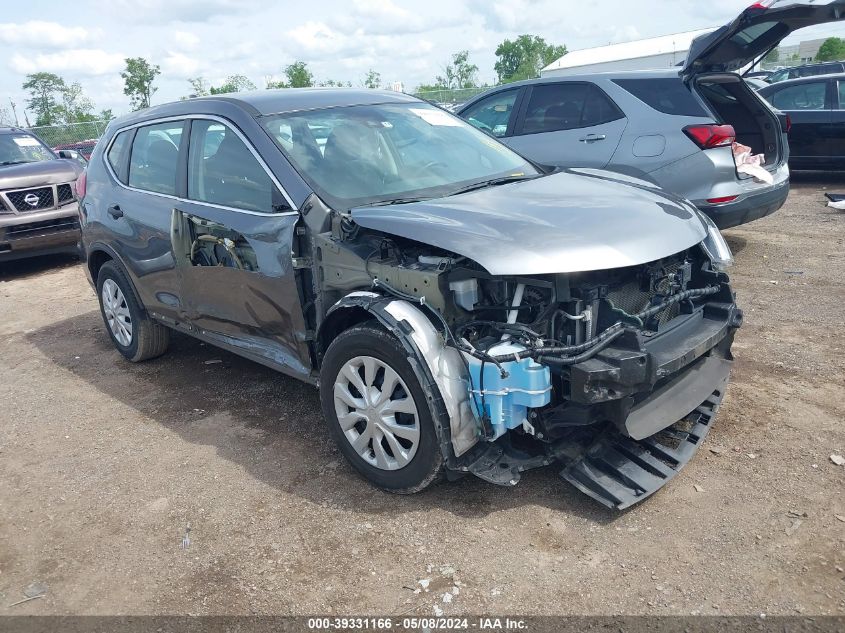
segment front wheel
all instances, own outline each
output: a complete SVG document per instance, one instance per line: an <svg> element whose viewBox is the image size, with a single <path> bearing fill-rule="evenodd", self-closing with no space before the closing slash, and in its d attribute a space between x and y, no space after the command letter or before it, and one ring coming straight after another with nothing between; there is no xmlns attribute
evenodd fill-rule
<svg viewBox="0 0 845 633"><path fill-rule="evenodd" d="M399 341L387 332L372 325L363 325L349 329L336 338L328 348L321 369L321 404L331 434L346 458L356 470L376 486L391 492L406 494L418 492L429 486L441 476L444 467L443 458L439 448L432 414L426 397Z"/></svg>

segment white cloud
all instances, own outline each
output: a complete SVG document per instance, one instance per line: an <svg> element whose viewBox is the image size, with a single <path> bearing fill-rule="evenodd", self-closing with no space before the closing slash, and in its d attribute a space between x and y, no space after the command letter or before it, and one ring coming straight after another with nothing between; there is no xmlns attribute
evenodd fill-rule
<svg viewBox="0 0 845 633"><path fill-rule="evenodd" d="M200 37L191 32L177 30L172 34L171 43L177 48L183 50L195 50L199 45L201 41Z"/></svg>
<svg viewBox="0 0 845 633"><path fill-rule="evenodd" d="M23 74L29 74L42 71L60 74L66 72L70 72L82 75L102 75L119 72L125 65L124 55L117 53L111 53L98 49L71 49L64 51L53 53L26 55L15 53L9 63L10 68L16 72Z"/></svg>
<svg viewBox="0 0 845 633"><path fill-rule="evenodd" d="M191 57L179 52L169 52L165 58L161 61L162 72L171 77L186 79L198 75L202 66L199 60Z"/></svg>
<svg viewBox="0 0 845 633"><path fill-rule="evenodd" d="M207 22L221 15L231 15L256 11L261 8L261 4L267 4L267 0L205 0L201 2L194 0L113 0L105 5L115 13L124 17L129 16L136 21L160 24L164 22L180 21L185 22Z"/></svg>
<svg viewBox="0 0 845 633"><path fill-rule="evenodd" d="M54 22L36 21L28 21L20 24L12 23L0 23L0 42L15 45L24 45L28 47L72 48L84 43L92 37L93 32L83 27L69 27Z"/></svg>

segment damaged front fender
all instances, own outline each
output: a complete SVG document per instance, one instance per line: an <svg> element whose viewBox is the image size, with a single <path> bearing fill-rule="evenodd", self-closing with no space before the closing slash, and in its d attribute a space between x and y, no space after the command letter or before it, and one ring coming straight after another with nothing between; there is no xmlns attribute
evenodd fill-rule
<svg viewBox="0 0 845 633"><path fill-rule="evenodd" d="M442 451L448 465L455 467L455 459L470 450L480 440L480 427L471 407L468 385L469 378L464 361L457 350L446 345L442 336L423 312L411 302L381 295L373 292L352 292L339 301L328 311L324 324L343 316L342 311L365 311L374 317L399 340L408 352L408 359L429 400Z"/></svg>

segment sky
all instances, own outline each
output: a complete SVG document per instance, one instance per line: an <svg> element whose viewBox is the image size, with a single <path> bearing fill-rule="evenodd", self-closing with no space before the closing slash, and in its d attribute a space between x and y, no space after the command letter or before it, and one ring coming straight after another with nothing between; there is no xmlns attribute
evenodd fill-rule
<svg viewBox="0 0 845 633"><path fill-rule="evenodd" d="M268 77L280 77L284 68L295 60L305 60L318 80L333 79L360 85L369 68L378 71L384 84L402 80L407 91L434 80L454 52L467 48L483 82L494 83L495 47L504 40L526 33L543 36L549 43L564 44L571 50L721 25L735 17L751 0L680 0L664 1L597 0L345 0L281 1L261 0L30 0L24 3L5 0L0 21L0 59L5 66L0 74L0 107L9 110L9 98L17 103L20 121L26 95L21 86L27 74L42 71L57 73L68 82L78 81L98 110L110 107L118 115L130 110L120 74L126 57L140 56L161 67L153 104L174 100L191 93L188 78L202 76L218 86L230 74L243 73L262 89ZM845 36L845 24L809 28L790 38L790 42L832 35Z"/></svg>

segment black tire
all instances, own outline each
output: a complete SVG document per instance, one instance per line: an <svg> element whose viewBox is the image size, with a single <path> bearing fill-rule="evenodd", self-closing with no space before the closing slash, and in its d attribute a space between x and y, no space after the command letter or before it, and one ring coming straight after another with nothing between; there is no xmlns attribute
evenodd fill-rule
<svg viewBox="0 0 845 633"><path fill-rule="evenodd" d="M412 494L423 490L440 479L444 471L444 460L439 446L432 413L422 388L407 359L407 353L400 343L394 336L372 324L366 324L351 328L340 334L330 345L324 357L320 374L321 383L320 394L322 409L331 435L346 458L359 473L376 486L386 491L399 494ZM346 363L357 356L373 357L387 364L396 372L407 387L416 407L420 436L416 452L408 464L396 470L384 470L370 464L355 451L341 429L334 403L334 389L339 373Z"/></svg>
<svg viewBox="0 0 845 633"><path fill-rule="evenodd" d="M135 294L134 289L121 268L112 260L102 265L99 271L97 279L97 294L104 323L107 332L117 350L127 359L132 362L139 362L160 356L165 353L169 344L170 333L168 328L150 319ZM131 339L127 346L118 340L110 327L103 302L103 286L109 280L113 281L121 291L132 325Z"/></svg>

